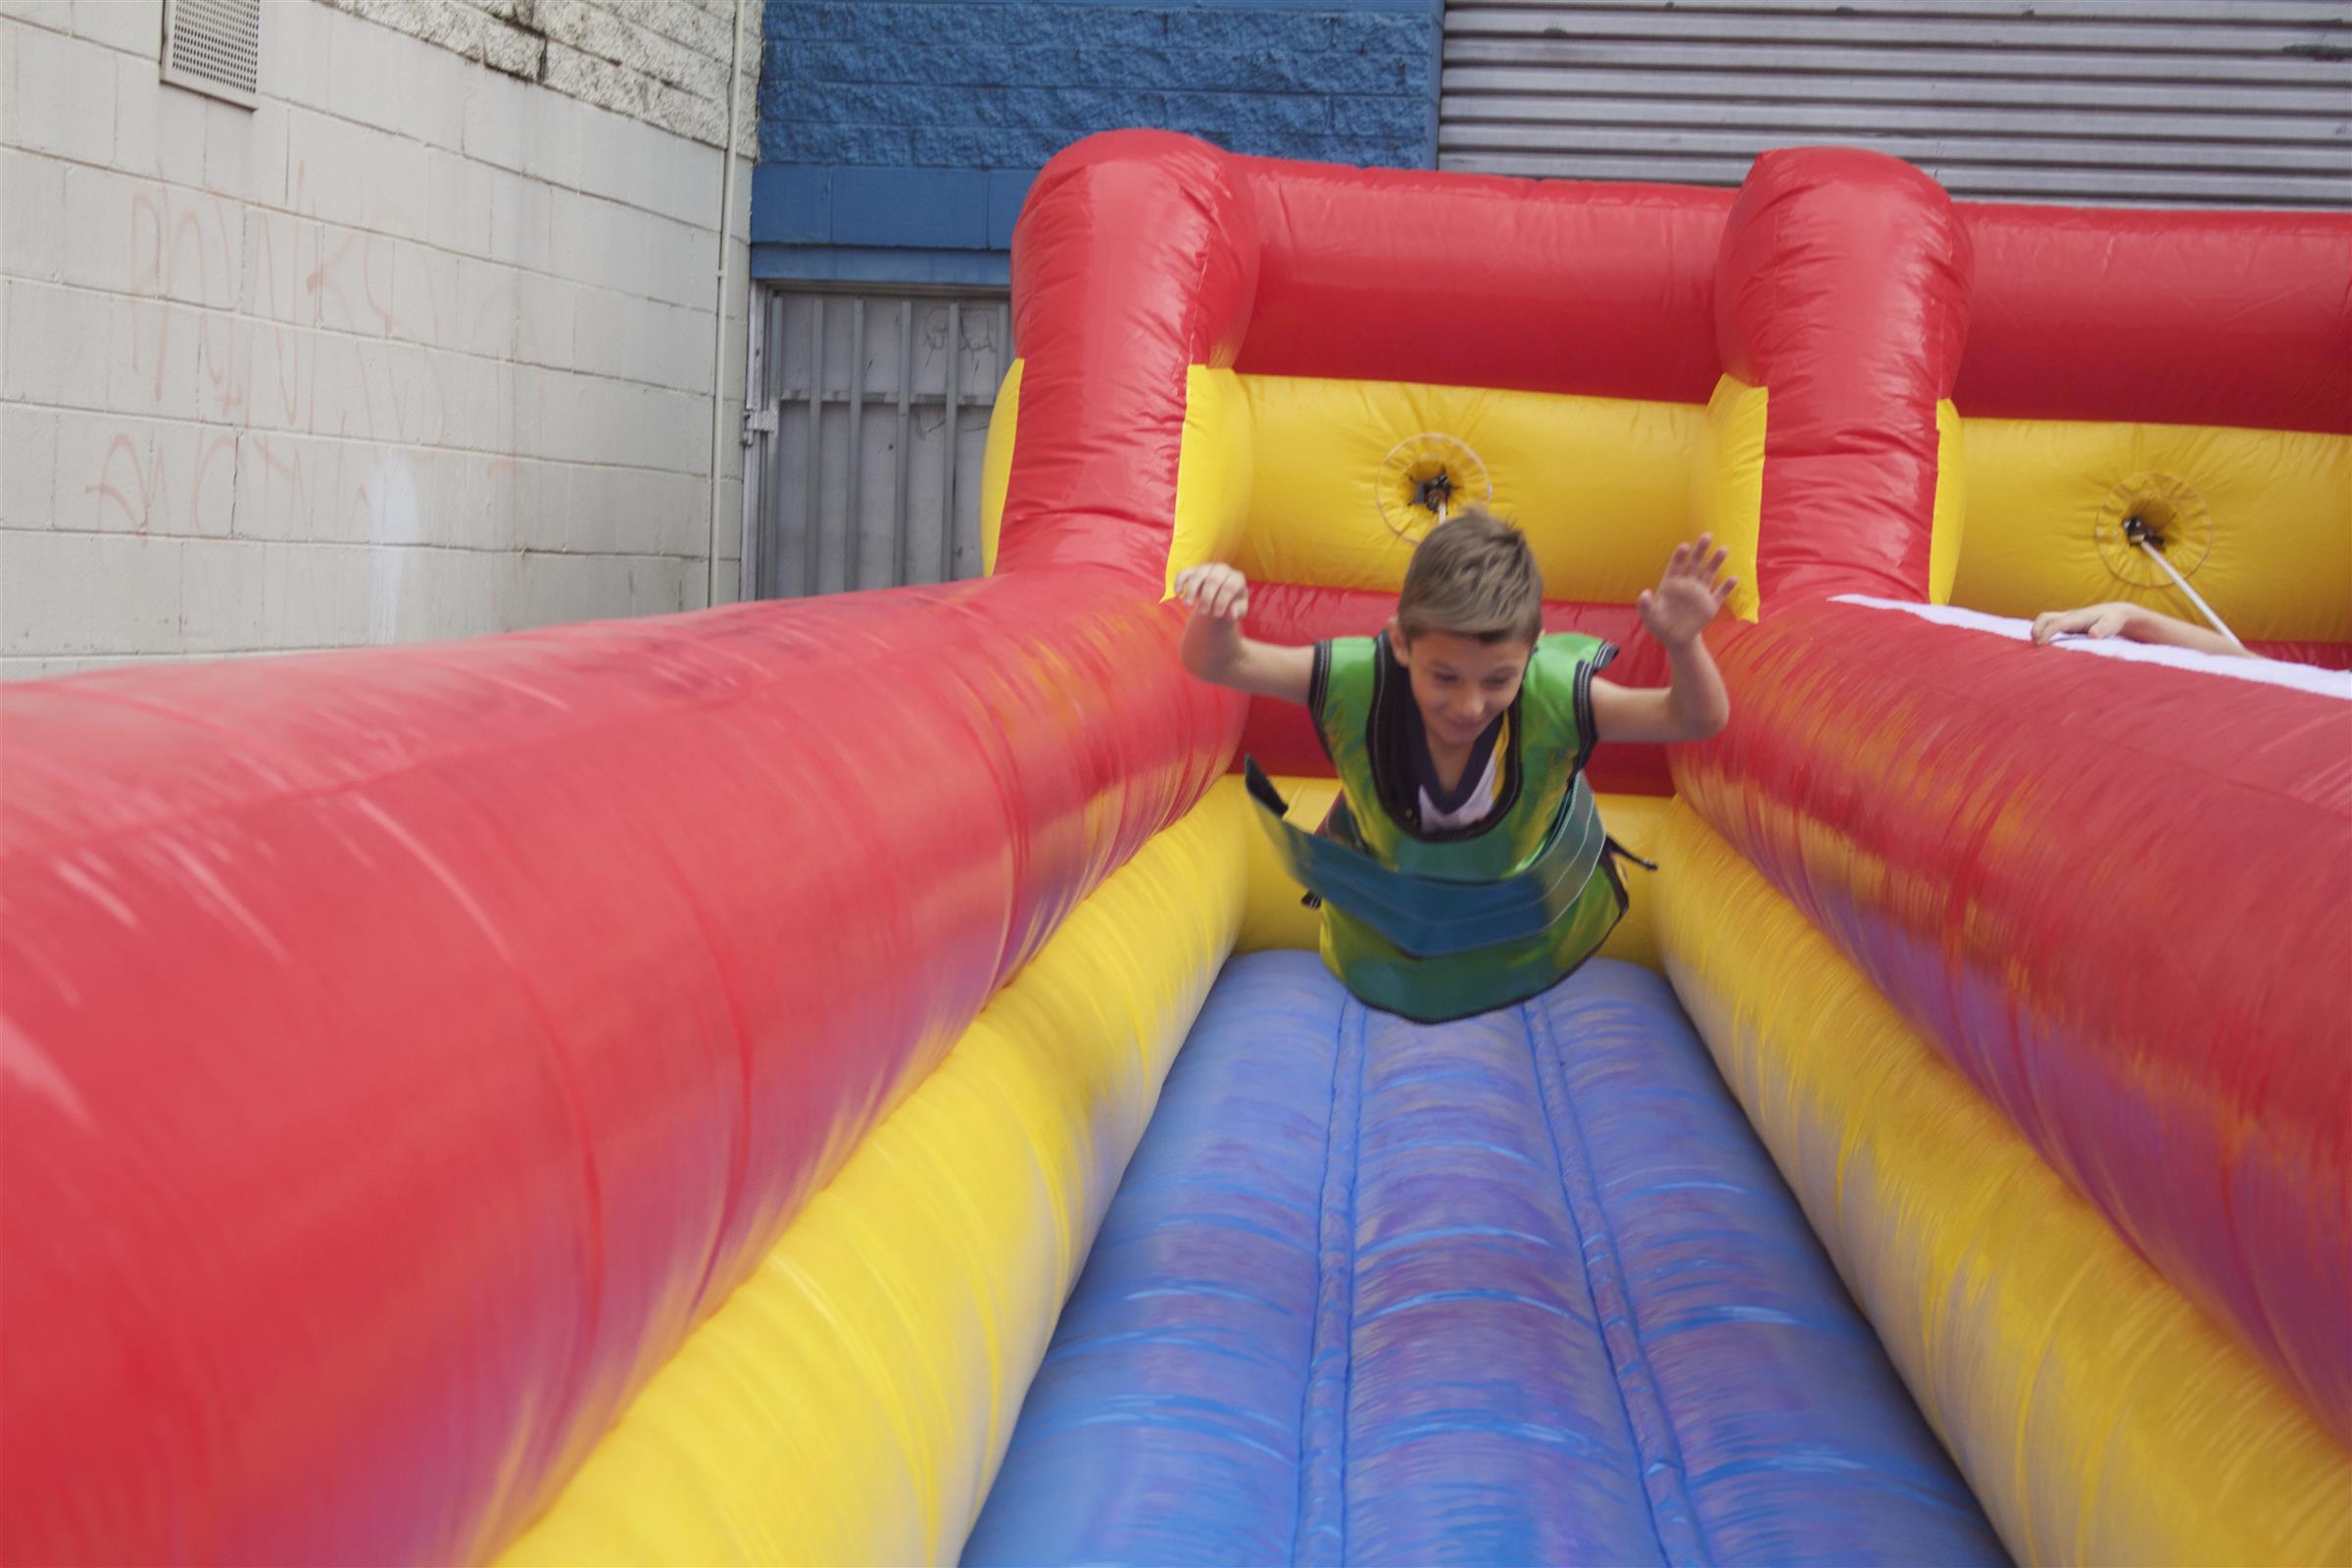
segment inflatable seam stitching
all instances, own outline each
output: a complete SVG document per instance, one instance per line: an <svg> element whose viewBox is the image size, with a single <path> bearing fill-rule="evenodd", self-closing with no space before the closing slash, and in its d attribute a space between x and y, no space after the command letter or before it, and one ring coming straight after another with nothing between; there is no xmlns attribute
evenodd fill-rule
<svg viewBox="0 0 2352 1568"><path fill-rule="evenodd" d="M1520 1008L1565 1207L1577 1237L1579 1258L1594 1324L1614 1372L1614 1384L1630 1439L1642 1466L1641 1485L1662 1559L1670 1564L1713 1561L1690 1502L1679 1442L1641 1344L1635 1310L1573 1098L1567 1087L1559 1042L1546 1009L1538 1002ZM1561 1138L1563 1125L1576 1147L1573 1160Z"/></svg>
<svg viewBox="0 0 2352 1568"><path fill-rule="evenodd" d="M1292 1550L1292 1562L1348 1561L1346 1456L1348 1414L1351 1385L1356 1263L1354 1242L1367 1009L1350 997L1339 1014L1318 1229L1317 1297L1305 1389L1302 1395L1298 1502ZM1317 1538L1328 1538L1320 1554L1307 1549Z"/></svg>

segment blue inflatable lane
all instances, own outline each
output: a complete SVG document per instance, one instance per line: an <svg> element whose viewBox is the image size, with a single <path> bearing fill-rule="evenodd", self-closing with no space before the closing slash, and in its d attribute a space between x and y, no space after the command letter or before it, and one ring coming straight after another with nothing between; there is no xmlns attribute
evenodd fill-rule
<svg viewBox="0 0 2352 1568"><path fill-rule="evenodd" d="M1993 1563L2006 1560L1983 1515L1917 1414L1662 980L1642 968L1596 960L1535 1004L1449 1025L1418 1026L1355 1004L1309 954L1240 958L1220 981L1176 1065L1020 1416L1003 1471L963 1555L965 1564Z"/></svg>

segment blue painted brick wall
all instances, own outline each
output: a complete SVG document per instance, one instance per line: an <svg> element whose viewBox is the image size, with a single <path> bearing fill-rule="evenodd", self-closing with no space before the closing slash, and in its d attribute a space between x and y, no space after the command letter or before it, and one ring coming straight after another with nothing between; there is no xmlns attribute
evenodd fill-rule
<svg viewBox="0 0 2352 1568"><path fill-rule="evenodd" d="M1434 166L1440 0L1240 0L1196 4L1164 0L768 0L760 116L760 162L754 192L755 270L760 276L982 283L1003 281L1011 220L1034 172L1057 149L1093 131L1140 124L1183 130L1238 152L1368 165Z"/></svg>

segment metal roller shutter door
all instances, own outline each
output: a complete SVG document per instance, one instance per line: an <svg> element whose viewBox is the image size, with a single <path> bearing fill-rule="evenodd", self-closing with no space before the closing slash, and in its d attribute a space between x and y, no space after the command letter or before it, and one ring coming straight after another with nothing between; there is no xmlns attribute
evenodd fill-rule
<svg viewBox="0 0 2352 1568"><path fill-rule="evenodd" d="M1831 142L1873 147L1911 160L1962 196L2074 203L2352 208L2352 4L2345 0L1483 0L1446 4L1439 167L1504 173L1736 184L1756 153L1775 146Z"/></svg>

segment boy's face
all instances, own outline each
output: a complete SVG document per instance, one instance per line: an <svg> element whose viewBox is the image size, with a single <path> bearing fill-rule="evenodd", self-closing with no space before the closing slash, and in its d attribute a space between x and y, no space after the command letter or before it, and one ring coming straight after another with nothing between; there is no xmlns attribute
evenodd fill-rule
<svg viewBox="0 0 2352 1568"><path fill-rule="evenodd" d="M1408 670L1415 700L1431 737L1449 745L1468 745L1516 699L1534 644L1515 638L1492 643L1441 631L1424 632L1407 642L1401 631L1392 624L1389 632L1396 657Z"/></svg>

